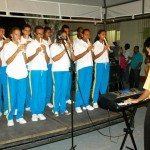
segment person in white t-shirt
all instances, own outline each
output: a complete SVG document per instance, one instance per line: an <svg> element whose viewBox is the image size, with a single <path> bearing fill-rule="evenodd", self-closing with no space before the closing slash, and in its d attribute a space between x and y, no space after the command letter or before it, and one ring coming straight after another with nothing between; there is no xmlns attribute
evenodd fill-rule
<svg viewBox="0 0 150 150"><path fill-rule="evenodd" d="M50 107L48 108L53 108L53 106L51 102L52 94L53 81L52 78L52 70L51 72L52 68L52 59L50 55L50 60L48 64L47 79L47 85L46 100L46 104L45 102L46 106ZM50 27L46 27L45 26L44 31L43 43L48 45L49 49L51 45L52 45L51 36L51 29Z"/></svg>
<svg viewBox="0 0 150 150"><path fill-rule="evenodd" d="M69 49L69 46L66 46L67 50L65 49L64 45L63 44L63 39L67 40L67 35L65 31L60 30L60 31L57 32L56 41L56 43L52 44L50 48L50 53L53 61L52 62L53 83L53 104L54 106L53 111L56 117L59 116L59 112L66 115L70 115L66 107L66 98L68 90L71 90L67 88L70 80L69 79L70 74L69 70L70 66L70 62L68 55L69 55L70 55L70 51L69 51L67 56L67 51Z"/></svg>
<svg viewBox="0 0 150 150"><path fill-rule="evenodd" d="M5 37L5 28L1 26L0 27L0 59L1 63L0 72L0 117L2 114L2 96L3 94L4 106L4 115L7 115L8 113L8 96L7 92L8 94L7 85L7 81L6 66L7 66L6 62L4 58L4 52L3 48L6 43L10 42L10 39Z"/></svg>
<svg viewBox="0 0 150 150"><path fill-rule="evenodd" d="M34 40L30 37L31 31L31 26L29 24L25 24L22 29L21 44L26 44L27 45L32 41ZM27 85L26 96L25 109L26 111L30 111L30 103L31 97L30 88L29 81L29 77L27 77ZM27 67L28 69L28 64L26 65Z"/></svg>
<svg viewBox="0 0 150 150"><path fill-rule="evenodd" d="M47 64L48 64L50 59L49 56L49 47L43 43L44 28L41 26L36 26L34 30L34 32L35 40L31 42L27 45L26 51L29 64L28 65L28 70L30 71L29 76L29 80L31 91L31 97L30 108L32 115L32 121L44 120L47 118L43 115L44 113L45 106L46 92L47 72L48 68L47 69Z"/></svg>
<svg viewBox="0 0 150 150"><path fill-rule="evenodd" d="M67 104L71 104L71 92L72 78L72 74L70 70L70 74L68 78L69 82L68 83L68 89L66 97L66 102ZM65 32L66 32L67 35L66 42L68 42L68 44L72 44L72 40L70 40L70 30L69 26L65 24L65 25L62 26L61 30Z"/></svg>
<svg viewBox="0 0 150 150"><path fill-rule="evenodd" d="M11 30L10 36L12 41L11 41L4 46L4 57L7 64L6 72L8 77L8 90L9 88L8 94L9 92L8 101L8 110L9 112L7 117L8 121L7 125L10 126L14 126L14 124L13 117L15 112L15 108L19 109L16 117L17 120L15 120L21 124L25 124L26 122L27 121L23 119L24 107L26 95L26 82L28 73L27 70L26 66L27 60L25 49L26 47L25 45L21 45L20 42L21 32L19 28L15 27Z"/></svg>
<svg viewBox="0 0 150 150"><path fill-rule="evenodd" d="M94 60L95 64L94 77L93 89L92 93L93 105L94 108L98 108L98 104L97 103L99 95L100 94L104 94L106 93L109 81L109 75L110 65L109 61L108 52L109 45L106 45L105 47L106 42L105 44L104 40L106 37L106 31L104 30L99 30L95 39L94 48Z"/></svg>
<svg viewBox="0 0 150 150"><path fill-rule="evenodd" d="M73 42L73 48L77 43L78 45L78 42L82 39L82 35L83 29L82 27L78 27L77 30L77 40L76 38Z"/></svg>
<svg viewBox="0 0 150 150"><path fill-rule="evenodd" d="M83 109L93 110L93 107L89 105L90 92L92 83L92 79L93 65L93 57L92 59L93 54L92 49L93 49L93 45L89 42L90 36L90 30L88 29L83 29L82 35L83 33L82 39L77 43L79 44L75 44L73 48L74 50L74 54L72 53L71 52L73 60L76 61L77 79L78 84L77 85L76 94L76 98L75 109L77 113L82 113L82 111L81 107L83 106Z"/></svg>

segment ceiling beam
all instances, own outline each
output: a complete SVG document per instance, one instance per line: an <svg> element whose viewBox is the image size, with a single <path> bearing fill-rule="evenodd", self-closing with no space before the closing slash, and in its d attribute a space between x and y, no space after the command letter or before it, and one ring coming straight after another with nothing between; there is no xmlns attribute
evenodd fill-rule
<svg viewBox="0 0 150 150"><path fill-rule="evenodd" d="M139 0L131 0L127 2L124 2L117 4L106 6L108 8L121 5L131 3L137 1L141 1ZM102 7L105 8L105 6Z"/></svg>
<svg viewBox="0 0 150 150"><path fill-rule="evenodd" d="M144 17L145 5L145 0L142 0L142 14Z"/></svg>
<svg viewBox="0 0 150 150"><path fill-rule="evenodd" d="M107 15L107 9L106 0L103 0L104 4L105 13L104 14L104 18L103 23L105 31L106 29L107 25L106 27Z"/></svg>

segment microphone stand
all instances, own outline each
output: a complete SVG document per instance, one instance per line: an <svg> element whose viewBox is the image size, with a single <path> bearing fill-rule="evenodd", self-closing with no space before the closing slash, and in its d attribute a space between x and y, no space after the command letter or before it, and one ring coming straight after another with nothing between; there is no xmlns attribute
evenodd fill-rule
<svg viewBox="0 0 150 150"><path fill-rule="evenodd" d="M73 116L74 118L73 113L73 99L71 99L71 146L70 150L75 150L76 145L74 145L74 125L73 127L74 121L74 120ZM72 76L74 72L75 75L75 73L74 62L72 60L67 49L65 44L66 44L64 40L62 38L62 42L65 48L67 54L70 61L70 66L69 70L71 73Z"/></svg>

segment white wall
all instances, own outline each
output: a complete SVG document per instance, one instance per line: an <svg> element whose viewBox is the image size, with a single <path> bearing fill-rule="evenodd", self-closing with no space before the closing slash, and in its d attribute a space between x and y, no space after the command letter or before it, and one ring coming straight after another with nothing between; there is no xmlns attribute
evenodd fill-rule
<svg viewBox="0 0 150 150"><path fill-rule="evenodd" d="M129 43L131 47L130 49L133 50L134 46L135 46L137 45L137 41L138 31L137 21L127 21L125 22L121 22L120 25L120 46L125 47L123 46L127 43Z"/></svg>
<svg viewBox="0 0 150 150"><path fill-rule="evenodd" d="M136 45L140 47L140 51L143 55L143 60L142 69L140 73L141 76L145 76L145 72L144 70L145 66L144 62L145 58L145 54L143 52L143 44L144 42L143 37L143 33L142 33L144 29L144 27L148 24L144 22L150 21L148 20L133 20L131 21L121 22L120 25L120 34L121 32L120 39L120 45L123 46L126 44L124 43L129 43L131 47L130 49L133 51L134 46L136 46ZM139 29L141 28L142 30Z"/></svg>

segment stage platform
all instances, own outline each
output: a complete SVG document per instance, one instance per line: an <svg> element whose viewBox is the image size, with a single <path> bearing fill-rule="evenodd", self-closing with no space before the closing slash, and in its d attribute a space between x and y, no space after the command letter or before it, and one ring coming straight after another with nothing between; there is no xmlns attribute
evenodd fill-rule
<svg viewBox="0 0 150 150"><path fill-rule="evenodd" d="M5 116L0 117L0 149L15 150L27 149L33 147L45 144L54 142L71 137L71 115L67 116L63 115L61 115L58 117L54 117L53 112L52 114L52 109L46 108L45 115L47 119L44 121L32 122L30 112L25 112L24 118L27 120L27 124L21 125L15 121L15 126L13 127L7 127L7 124ZM83 113L79 114L77 114L74 110L74 136L75 136L89 132L93 131L97 129L103 128L110 125L118 123L122 121L123 121L122 116L120 113L116 113L110 112L110 114L105 110L99 108L92 111L88 111L88 114L84 109ZM70 105L68 105L68 109L70 110ZM89 119L89 115L90 117L92 119Z"/></svg>

